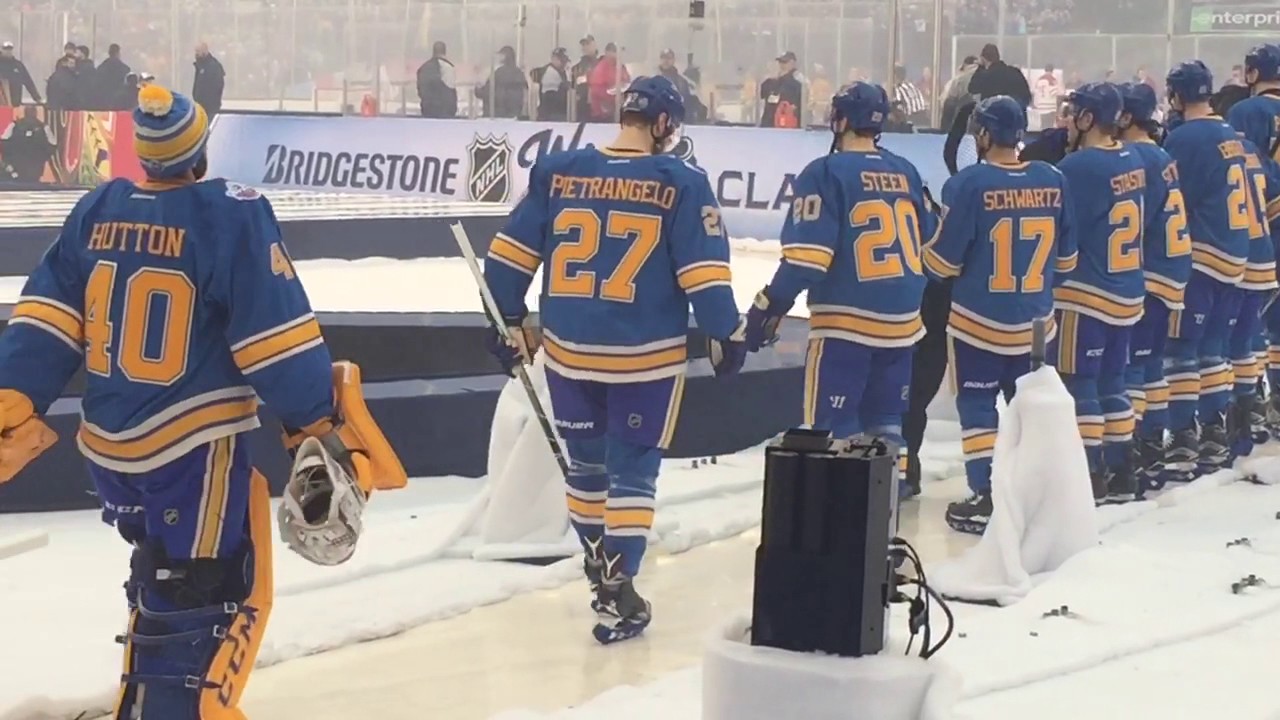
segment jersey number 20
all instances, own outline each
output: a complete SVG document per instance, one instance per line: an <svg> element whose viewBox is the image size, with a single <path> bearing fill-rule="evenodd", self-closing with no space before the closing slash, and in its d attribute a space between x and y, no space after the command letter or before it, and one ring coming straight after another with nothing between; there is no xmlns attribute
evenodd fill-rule
<svg viewBox="0 0 1280 720"><path fill-rule="evenodd" d="M179 271L154 268L142 268L127 279L119 329L109 315L116 284L118 265L105 259L96 264L87 282L84 301L85 366L87 371L100 376L111 376L113 354L116 364L130 381L169 386L185 373L194 310L195 288L190 279ZM151 333L160 333L159 347L149 356L146 341Z"/></svg>
<svg viewBox="0 0 1280 720"><path fill-rule="evenodd" d="M849 223L860 232L854 244L857 277L860 282L904 276L904 265L915 275L922 275L918 216L914 205L909 199L901 198L891 203L885 200L867 200L857 203L850 212ZM891 251L895 243L901 247L901 255ZM873 223L878 227L871 229Z"/></svg>

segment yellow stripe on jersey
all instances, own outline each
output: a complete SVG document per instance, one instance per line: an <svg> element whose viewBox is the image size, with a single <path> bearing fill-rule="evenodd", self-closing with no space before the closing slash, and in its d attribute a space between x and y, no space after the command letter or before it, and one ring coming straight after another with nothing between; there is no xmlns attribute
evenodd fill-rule
<svg viewBox="0 0 1280 720"><path fill-rule="evenodd" d="M819 374L825 341L821 338L809 339L806 355L804 379L804 403L803 410L805 423L811 426L816 422L819 382Z"/></svg>
<svg viewBox="0 0 1280 720"><path fill-rule="evenodd" d="M953 303L948 322L949 331L969 343L1000 354L1013 355L1029 352L1033 339L1033 330L1030 323L1022 327L1001 326L963 307ZM1055 321L1052 315L1045 317L1046 340L1053 338L1056 331Z"/></svg>
<svg viewBox="0 0 1280 720"><path fill-rule="evenodd" d="M998 432L992 430L962 437L962 450L965 456L973 455L993 452Z"/></svg>
<svg viewBox="0 0 1280 720"><path fill-rule="evenodd" d="M1232 370L1225 366L1221 366L1210 370L1211 371L1201 373L1199 383L1200 394L1208 394L1214 392L1225 390L1228 386L1232 384L1234 379Z"/></svg>
<svg viewBox="0 0 1280 720"><path fill-rule="evenodd" d="M1235 283L1244 274L1245 260L1224 255L1213 247L1206 244L1193 241L1192 263L1194 268L1224 282Z"/></svg>
<svg viewBox="0 0 1280 720"><path fill-rule="evenodd" d="M269 366L279 361L322 343L323 339L320 327L314 316L308 314L253 336L232 346L233 358L238 367L245 373L251 373Z"/></svg>
<svg viewBox="0 0 1280 720"><path fill-rule="evenodd" d="M1064 307L1096 317L1106 322L1114 322L1120 324L1132 324L1140 318L1143 310L1143 302L1141 298L1126 302L1121 302L1106 296L1096 289L1080 284L1071 284L1056 287L1053 293L1056 306Z"/></svg>
<svg viewBox="0 0 1280 720"><path fill-rule="evenodd" d="M705 261L689 265L677 271L677 279L680 286L687 293L694 293L710 287L731 285L731 272L728 264L720 261Z"/></svg>
<svg viewBox="0 0 1280 720"><path fill-rule="evenodd" d="M1185 283L1176 283L1160 275L1152 273L1148 273L1144 276L1146 292L1158 298L1171 309L1179 309L1184 306L1185 292Z"/></svg>
<svg viewBox="0 0 1280 720"><path fill-rule="evenodd" d="M1275 263L1247 263L1241 285L1245 289L1269 289L1275 287L1277 282Z"/></svg>
<svg viewBox="0 0 1280 720"><path fill-rule="evenodd" d="M663 432L658 447L662 449L668 448L674 437L674 433L676 429L685 387L685 378L682 374L675 379L670 400L669 400Z"/></svg>
<svg viewBox="0 0 1280 720"><path fill-rule="evenodd" d="M500 262L531 276L534 274L541 262L540 254L503 233L498 233L491 242L487 257Z"/></svg>
<svg viewBox="0 0 1280 720"><path fill-rule="evenodd" d="M192 558L216 558L218 553L228 502L234 438L224 436L209 445L200 509L192 552Z"/></svg>
<svg viewBox="0 0 1280 720"><path fill-rule="evenodd" d="M83 351L83 324L81 315L73 309L57 301L37 296L22 296L14 308L9 322L30 325L46 331L78 352Z"/></svg>
<svg viewBox="0 0 1280 720"><path fill-rule="evenodd" d="M848 311L822 310L817 308L831 308L835 306L810 306L810 337L836 338L854 341L878 347L903 347L913 345L924 333L924 327L918 312L895 316L872 317Z"/></svg>
<svg viewBox="0 0 1280 720"><path fill-rule="evenodd" d="M560 340L549 333L544 332L543 345L547 353L548 364L566 377L607 382L634 382L678 375L682 373L687 359L687 352L684 337L638 347L624 347L577 345Z"/></svg>
<svg viewBox="0 0 1280 720"><path fill-rule="evenodd" d="M252 429L258 426L256 396L239 394L227 397L228 392L220 391L193 399L206 401L198 405L192 404L190 410L165 412L155 416L143 426L143 431L136 430L119 433L109 433L88 422L83 422L76 437L83 453L102 466L123 472L142 472L158 467L199 446L221 437Z"/></svg>
<svg viewBox="0 0 1280 720"><path fill-rule="evenodd" d="M782 253L784 261L804 267L821 271L826 271L832 262L834 252L829 248L823 246L810 244L791 244L783 246Z"/></svg>
<svg viewBox="0 0 1280 720"><path fill-rule="evenodd" d="M1076 269L1078 265L1078 252L1068 256L1055 258L1055 272L1062 274L1070 273Z"/></svg>
<svg viewBox="0 0 1280 720"><path fill-rule="evenodd" d="M1077 417L1077 426L1082 439L1086 445L1096 445L1101 443L1104 432L1104 423L1102 419L1095 416Z"/></svg>
<svg viewBox="0 0 1280 720"><path fill-rule="evenodd" d="M1058 354L1055 365L1060 373L1067 374L1074 374L1076 366L1076 351L1079 314L1076 311L1063 311L1058 336Z"/></svg>
<svg viewBox="0 0 1280 720"><path fill-rule="evenodd" d="M959 275L961 271L960 266L952 264L945 259L930 246L925 248L923 260L927 268L933 273L939 276L946 277L954 277Z"/></svg>

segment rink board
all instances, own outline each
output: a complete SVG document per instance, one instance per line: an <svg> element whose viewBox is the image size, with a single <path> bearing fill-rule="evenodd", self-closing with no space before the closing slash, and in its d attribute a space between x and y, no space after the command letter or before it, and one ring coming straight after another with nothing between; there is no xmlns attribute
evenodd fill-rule
<svg viewBox="0 0 1280 720"><path fill-rule="evenodd" d="M448 224L462 221L474 245L483 248L500 228L509 210L501 205L406 198L359 196L289 191L273 191L268 193L290 252L295 260L321 259L455 257L459 255ZM31 272L83 191L0 191L0 275L25 275Z"/></svg>
<svg viewBox="0 0 1280 720"><path fill-rule="evenodd" d="M316 313L335 356L352 359L363 367L366 400L412 477L485 474L489 434L498 394L507 380L485 350L483 314L475 313ZM802 393L806 322L789 318L780 343L750 357L742 375L732 378L712 378L705 359L691 359L680 420L669 455L676 457L703 457L730 453L759 442L801 421L797 399ZM92 508L97 505L73 437L79 422L79 393L84 389L82 375L68 385L68 396L55 403L47 420L62 439L13 481L0 487L0 513ZM279 421L265 409L261 412L262 427L250 434L251 456L271 481L273 493L278 494L286 477L288 461L280 442ZM689 343L692 358L705 357L705 337L691 328ZM0 309L7 318L9 306Z"/></svg>

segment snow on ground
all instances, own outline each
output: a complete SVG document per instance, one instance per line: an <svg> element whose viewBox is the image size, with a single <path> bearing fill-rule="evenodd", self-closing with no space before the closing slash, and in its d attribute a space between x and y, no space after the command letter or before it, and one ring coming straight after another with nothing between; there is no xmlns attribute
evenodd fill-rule
<svg viewBox="0 0 1280 720"><path fill-rule="evenodd" d="M1045 720L1116 720L1134 718L1280 720L1280 696L1274 692L1274 646L1280 634L1280 583L1235 594L1230 585L1249 575L1280 580L1280 488L1232 482L1237 476L1227 471L1150 502L1105 513L1110 524L1099 547L1084 552L1042 581L1025 601L1003 609L954 604L959 632L938 657L964 678L964 689L956 707L955 720L1015 720L1033 716ZM548 714L520 711L501 714L495 720L584 720L606 714L614 720L700 720L701 672L695 668L673 673L645 687L618 687L579 707ZM1067 618L1044 615L1064 605L1071 611ZM893 644L902 645L901 623L896 623Z"/></svg>

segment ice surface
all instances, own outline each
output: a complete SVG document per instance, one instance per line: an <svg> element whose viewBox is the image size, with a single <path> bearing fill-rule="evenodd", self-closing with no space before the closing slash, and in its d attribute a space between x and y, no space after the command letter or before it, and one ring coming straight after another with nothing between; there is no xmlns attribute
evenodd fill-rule
<svg viewBox="0 0 1280 720"><path fill-rule="evenodd" d="M1046 720L1158 718L1196 720L1219 717L1235 720L1280 718L1280 694L1274 692L1274 647L1280 636L1280 597L1271 586L1233 594L1231 584L1248 575L1280 579L1280 488L1236 482L1242 474L1227 470L1127 514L1105 513L1113 521L1098 547L1081 553L1039 583L1023 602L1004 608L955 604L959 633L938 656L964 678L964 699L956 709L956 720L1019 720L1030 717ZM692 669L670 674L645 687L618 687L579 707L546 714L523 711L503 713L494 720L584 720L608 715L613 720L694 720L700 718L700 671ZM1046 616L1046 612L1066 606L1068 615Z"/></svg>

